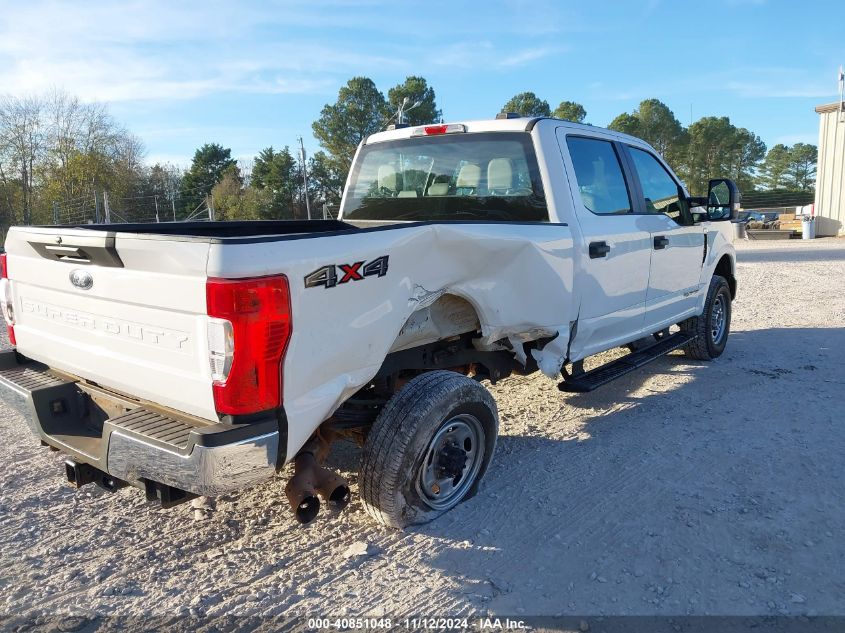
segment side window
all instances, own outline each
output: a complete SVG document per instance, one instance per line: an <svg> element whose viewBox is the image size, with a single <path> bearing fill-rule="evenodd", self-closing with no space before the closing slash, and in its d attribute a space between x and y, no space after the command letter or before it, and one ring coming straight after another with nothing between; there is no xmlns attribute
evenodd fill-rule
<svg viewBox="0 0 845 633"><path fill-rule="evenodd" d="M653 155L643 150L628 146L629 150L642 187L646 212L654 214L666 214L679 224L685 225L692 224L692 218L686 200L682 198L679 186L662 165Z"/></svg>
<svg viewBox="0 0 845 633"><path fill-rule="evenodd" d="M632 209L630 197L619 158L612 143L604 140L574 137L567 137L567 144L574 168L579 190L584 206L594 214L606 215L631 213Z"/></svg>

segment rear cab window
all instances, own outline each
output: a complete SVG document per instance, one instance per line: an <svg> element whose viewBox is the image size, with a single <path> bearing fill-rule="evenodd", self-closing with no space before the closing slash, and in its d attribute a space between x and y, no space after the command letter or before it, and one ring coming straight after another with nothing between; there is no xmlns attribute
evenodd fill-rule
<svg viewBox="0 0 845 633"><path fill-rule="evenodd" d="M361 150L353 170L342 210L343 220L412 221L523 221L548 222L549 216L536 156L530 134L526 132L485 132L448 134L426 137L415 137L366 145Z"/></svg>

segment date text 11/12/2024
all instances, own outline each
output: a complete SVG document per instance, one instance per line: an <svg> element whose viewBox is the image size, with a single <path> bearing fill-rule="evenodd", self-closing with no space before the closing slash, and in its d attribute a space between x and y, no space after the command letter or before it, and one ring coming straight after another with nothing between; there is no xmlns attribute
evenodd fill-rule
<svg viewBox="0 0 845 633"><path fill-rule="evenodd" d="M515 620L508 618L490 617L473 619L467 618L421 617L395 619L391 618L372 618L360 617L358 618L309 618L307 625L309 630L335 630L344 631L360 629L375 629L390 630L397 627L401 629L414 630L424 629L439 630L467 630L471 629L488 631L495 630L523 630L527 628L526 623L522 620Z"/></svg>

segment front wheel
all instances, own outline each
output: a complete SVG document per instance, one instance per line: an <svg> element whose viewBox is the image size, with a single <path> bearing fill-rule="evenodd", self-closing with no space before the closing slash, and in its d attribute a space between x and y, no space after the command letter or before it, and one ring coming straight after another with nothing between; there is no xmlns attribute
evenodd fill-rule
<svg viewBox="0 0 845 633"><path fill-rule="evenodd" d="M684 346L683 351L689 357L700 360L711 360L720 356L725 349L730 330L731 314L731 297L729 285L723 277L714 274L709 287L704 312L699 316L690 318L679 324L682 331L694 333L698 336Z"/></svg>
<svg viewBox="0 0 845 633"><path fill-rule="evenodd" d="M428 522L475 494L494 452L498 430L498 414L492 395L477 382L460 374L447 371L433 371L415 377L391 398L379 415L368 436L364 449L360 480L360 492L366 511L381 524L396 528Z"/></svg>

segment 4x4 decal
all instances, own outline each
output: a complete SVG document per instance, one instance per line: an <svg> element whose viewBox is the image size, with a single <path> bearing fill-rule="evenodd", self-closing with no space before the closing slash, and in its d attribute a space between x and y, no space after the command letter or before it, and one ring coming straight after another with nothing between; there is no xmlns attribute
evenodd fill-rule
<svg viewBox="0 0 845 633"><path fill-rule="evenodd" d="M359 281L370 276L384 277L388 270L388 255L377 258L369 262L361 261L348 264L326 265L305 276L304 283L306 288L319 286L323 286L328 289L352 281Z"/></svg>

